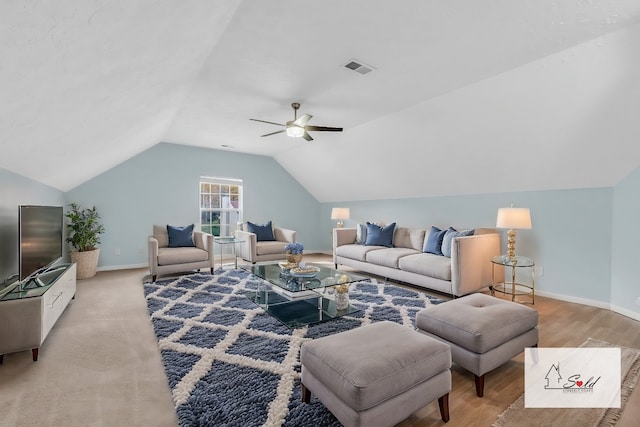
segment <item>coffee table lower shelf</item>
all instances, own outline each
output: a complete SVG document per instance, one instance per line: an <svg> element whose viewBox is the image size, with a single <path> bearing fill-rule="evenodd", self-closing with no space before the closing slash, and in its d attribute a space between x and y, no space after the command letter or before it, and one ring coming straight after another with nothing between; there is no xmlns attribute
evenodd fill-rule
<svg viewBox="0 0 640 427"><path fill-rule="evenodd" d="M337 318L360 311L358 308L349 305L347 309L341 310L336 309L335 301L320 295L303 298L289 299L275 291L271 290L249 291L245 293L246 297L288 327L293 329L307 325L316 324Z"/></svg>

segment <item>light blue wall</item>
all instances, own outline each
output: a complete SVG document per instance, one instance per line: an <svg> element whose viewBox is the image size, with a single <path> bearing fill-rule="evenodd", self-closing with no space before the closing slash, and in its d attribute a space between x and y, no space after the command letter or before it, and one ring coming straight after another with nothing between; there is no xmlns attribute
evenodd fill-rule
<svg viewBox="0 0 640 427"><path fill-rule="evenodd" d="M438 197L393 200L323 203L322 214L327 227L334 227L330 218L331 207L351 207L351 219L345 222L345 226L355 226L358 222L375 221L387 223L396 222L401 226L429 228L432 224L442 228L451 225L457 228L495 227L497 208L511 206L531 208L532 230L517 230L516 243L516 253L534 258L538 267L543 267L543 275L536 277L536 289L551 294L569 296L608 303L610 292L610 280L612 205L612 189L567 190ZM503 231L503 252L506 252L506 237Z"/></svg>
<svg viewBox="0 0 640 427"><path fill-rule="evenodd" d="M0 168L0 288L6 279L10 276L18 273L18 205L22 204L64 206L65 201L63 193L57 190L33 180Z"/></svg>
<svg viewBox="0 0 640 427"><path fill-rule="evenodd" d="M612 250L611 299L612 305L632 312L639 313L640 309L636 302L640 295L640 279L638 266L640 262L640 228L637 226L640 218L640 168L638 168L614 188L613 199L613 227Z"/></svg>
<svg viewBox="0 0 640 427"><path fill-rule="evenodd" d="M199 222L199 176L238 178L243 179L244 191L244 219L260 223L270 220L277 226L297 230L297 239L310 249L320 249L321 234L316 225L319 221L318 202L271 157L245 154L165 143L161 143L68 192L66 201L79 203L85 207L96 206L102 217L106 230L102 238L99 268L142 265L147 263L147 238L151 233L153 224L185 225ZM115 249L120 249L120 255L115 255Z"/></svg>
<svg viewBox="0 0 640 427"><path fill-rule="evenodd" d="M298 239L310 250L330 251L332 222L330 218L331 206L351 207L351 219L345 222L347 226L366 221L396 222L401 226L426 227L430 225L464 227L494 227L497 208L511 205L531 208L533 229L517 231L517 253L532 257L545 273L536 278L536 288L542 292L608 303L611 293L611 240L613 188L456 196L320 204L307 192L272 158L231 152L162 143L72 190L67 195L67 203L74 201L86 206L96 205L102 214L107 232L102 238L101 269L146 264L146 239L153 223L187 224L198 221L198 180L201 175L240 178L244 181L245 219L261 222L271 219L278 225L284 225L298 231ZM115 249L120 249L120 255L115 255Z"/></svg>
<svg viewBox="0 0 640 427"><path fill-rule="evenodd" d="M640 294L635 265L640 257L640 231L632 225L640 215L640 168L614 188L532 192L331 203L320 204L272 158L224 151L162 143L119 165L65 194L19 175L0 169L0 236L3 250L0 274L13 270L12 249L16 244L17 204L40 204L65 205L74 201L86 206L98 206L108 232L102 238L100 268L143 265L147 262L146 240L153 223L187 224L198 221L198 179L201 175L242 178L245 185L245 219L261 222L271 219L277 224L298 230L298 239L310 250L331 251L331 230L335 223L329 219L332 206L351 207L351 219L346 221L346 227L369 220L415 227L445 226L466 227L494 227L497 208L512 205L531 208L533 229L517 231L517 253L532 257L545 274L536 278L536 288L541 292L609 303L638 313L635 301ZM115 255L115 248L120 249L120 256Z"/></svg>

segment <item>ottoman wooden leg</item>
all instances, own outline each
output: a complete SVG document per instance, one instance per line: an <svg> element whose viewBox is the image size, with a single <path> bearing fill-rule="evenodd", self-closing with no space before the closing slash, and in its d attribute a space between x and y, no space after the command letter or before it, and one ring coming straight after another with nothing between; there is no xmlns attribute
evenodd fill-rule
<svg viewBox="0 0 640 427"><path fill-rule="evenodd" d="M311 392L310 391L305 385L301 383L301 389L302 401L307 404L310 403L311 396Z"/></svg>
<svg viewBox="0 0 640 427"><path fill-rule="evenodd" d="M484 385L484 381L485 375L480 376L474 375L475 379L476 393L478 397L483 397Z"/></svg>
<svg viewBox="0 0 640 427"><path fill-rule="evenodd" d="M447 393L439 398L438 401L440 411L442 419L445 423L449 421L449 406L448 401L449 393Z"/></svg>

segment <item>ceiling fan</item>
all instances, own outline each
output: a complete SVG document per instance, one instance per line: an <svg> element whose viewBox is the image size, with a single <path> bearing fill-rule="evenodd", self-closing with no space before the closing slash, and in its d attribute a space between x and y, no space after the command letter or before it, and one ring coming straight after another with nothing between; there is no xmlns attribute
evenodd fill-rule
<svg viewBox="0 0 640 427"><path fill-rule="evenodd" d="M286 127L285 129L266 134L260 136L264 137L286 132L287 135L291 137L301 137L308 141L312 141L313 139L308 132L311 131L330 131L339 132L343 131L343 128L307 125L307 123L312 117L311 115L307 114L302 115L299 119L297 116L297 112L300 107L299 103L294 102L291 105L294 111L294 120L288 121L284 124L268 121L256 119L251 119L249 120Z"/></svg>

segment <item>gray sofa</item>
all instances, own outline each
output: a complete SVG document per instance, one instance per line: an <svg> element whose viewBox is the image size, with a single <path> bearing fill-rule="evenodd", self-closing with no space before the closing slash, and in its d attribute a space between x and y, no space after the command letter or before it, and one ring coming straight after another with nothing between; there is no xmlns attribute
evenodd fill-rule
<svg viewBox="0 0 640 427"><path fill-rule="evenodd" d="M454 238L451 243L451 257L422 252L429 233L427 229L396 227L393 236L393 247L377 246L369 246L362 244L356 244L356 228L337 228L333 230L333 261L336 267L340 265L352 267L361 271L455 296L460 296L475 292L492 284L492 271L491 258L500 254L500 235L493 229L480 228L475 230L473 235ZM502 269L496 269L495 281L502 281L504 273Z"/></svg>

